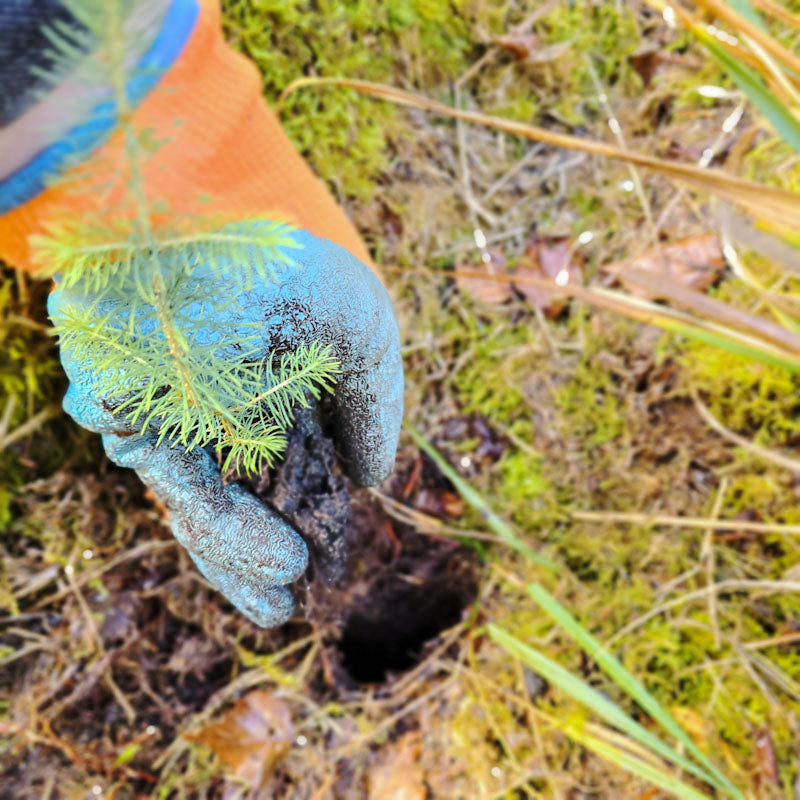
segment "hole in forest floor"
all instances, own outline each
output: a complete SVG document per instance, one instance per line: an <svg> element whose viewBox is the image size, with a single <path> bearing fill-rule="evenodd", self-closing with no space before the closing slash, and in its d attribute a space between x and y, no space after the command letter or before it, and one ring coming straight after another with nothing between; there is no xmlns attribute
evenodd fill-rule
<svg viewBox="0 0 800 800"><path fill-rule="evenodd" d="M410 558L399 557L396 570L389 568L368 586L367 593L356 597L347 614L338 648L341 654L343 668L358 683L377 683L386 680L388 676L414 668L423 655L426 643L460 620L465 610L473 601L477 593L476 566L473 554L459 547L448 552L438 552L435 546L426 553L419 553L414 564ZM413 571L405 572L411 566Z"/></svg>
<svg viewBox="0 0 800 800"><path fill-rule="evenodd" d="M305 428L290 433L288 451L281 465L253 485L254 490L283 514L303 535L312 551L312 580L304 602L308 618L339 633L327 649L335 683L345 686L382 682L415 666L438 634L457 623L477 595L479 562L476 552L451 540L417 534L412 528L391 520L368 491L355 489L341 474L332 445L313 420L305 419Z"/></svg>

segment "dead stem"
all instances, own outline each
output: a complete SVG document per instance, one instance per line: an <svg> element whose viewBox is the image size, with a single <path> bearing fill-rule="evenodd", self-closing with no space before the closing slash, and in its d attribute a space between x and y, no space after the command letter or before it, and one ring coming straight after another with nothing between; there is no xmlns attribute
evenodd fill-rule
<svg viewBox="0 0 800 800"><path fill-rule="evenodd" d="M796 525L745 520L674 516L636 512L577 511L573 511L570 516L576 520L589 522L612 523L620 523L645 526L683 527L694 529L729 530L763 534L777 534L793 536L800 536L800 525Z"/></svg>

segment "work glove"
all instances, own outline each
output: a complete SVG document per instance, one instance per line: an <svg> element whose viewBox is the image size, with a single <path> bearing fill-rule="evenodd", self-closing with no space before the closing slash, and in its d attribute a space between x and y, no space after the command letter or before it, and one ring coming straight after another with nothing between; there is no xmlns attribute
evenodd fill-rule
<svg viewBox="0 0 800 800"><path fill-rule="evenodd" d="M278 281L258 279L253 287L238 294L208 319L209 337L214 328L237 331L230 337L252 345L253 330L258 334L254 361L268 358L270 353L292 352L310 341L329 346L341 369L326 409L332 435L346 473L355 483L369 487L383 480L391 472L402 415L403 382L398 330L386 291L371 271L344 248L301 231L293 236L298 247L286 251L293 264L277 264ZM236 484L224 484L214 458L202 448L186 449L158 439L158 426L142 434L124 415L116 415L99 390L100 374L73 357L72 349L61 347L62 364L71 382L64 400L64 408L81 426L102 434L107 455L118 465L133 468L169 510L172 531L210 582L255 623L267 627L282 623L292 614L293 600L285 585L299 578L307 567L307 548L300 536L272 510ZM58 288L49 296L48 311L56 321L77 307L94 301L81 284L68 289ZM221 278L201 265L189 279L201 281L212 296L223 296L237 285L236 265ZM101 313L125 321L131 305L120 299L113 308L105 301Z"/></svg>
<svg viewBox="0 0 800 800"><path fill-rule="evenodd" d="M215 3L201 0L198 19L191 21L192 0L174 0L168 13L183 12L187 38L178 60L161 82L171 88L171 94L148 97L136 114L157 132L169 123L169 111L175 106L187 112L169 145L156 152L145 168L144 183L180 215L195 212L195 197L209 187L212 209L228 217L260 211L264 226L270 226L269 210L284 212L299 226L280 253L252 253L253 261L270 266L261 273L246 263L228 263L224 271L196 262L183 277L210 297L230 299L212 304L204 325L191 334L214 342L214 331L225 330L227 340L246 342L254 362L310 345L328 346L340 369L332 394L320 406L347 475L359 485L375 485L391 472L402 415L403 381L398 329L386 290L369 265L367 252L347 220L293 150L258 96L257 75L222 43ZM270 627L288 620L294 608L288 584L302 576L309 560L306 545L296 531L272 510L235 483L224 483L215 458L203 447L186 448L163 434L156 419L144 429L118 410L121 400L109 394L103 375L70 344L62 344L61 359L70 383L63 407L81 426L101 434L108 457L120 466L132 468L168 509L172 530L207 579L258 626ZM0 175L0 257L24 267L35 268L30 242L65 205L64 191L42 180L40 164L54 165L51 145L11 176ZM133 298L119 292L98 299L90 278L68 285L56 275L47 310L55 322L89 306L110 325L130 323ZM203 103L202 95L182 100L190 87L195 93L213 91L223 106L238 97L239 112L231 123L229 108ZM96 203L90 194L68 199L71 211L96 212ZM113 139L97 143L109 164L118 159ZM173 51L181 25L163 23L167 30ZM145 326L137 329L137 335L164 335ZM30 103L7 103L0 108L30 108ZM105 188L104 203L114 196L114 186ZM209 109L201 119L194 110L197 106Z"/></svg>

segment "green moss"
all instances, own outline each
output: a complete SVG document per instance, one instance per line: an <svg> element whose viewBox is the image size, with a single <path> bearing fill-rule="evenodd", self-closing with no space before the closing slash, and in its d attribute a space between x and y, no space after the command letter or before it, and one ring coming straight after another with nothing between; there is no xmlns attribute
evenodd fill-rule
<svg viewBox="0 0 800 800"><path fill-rule="evenodd" d="M272 102L292 80L307 75L353 78L395 84L398 71L411 69L413 83L424 90L456 78L469 64L475 50L462 2L397 1L377 3L370 0L332 0L314 4L297 0L225 0L224 7L226 32L232 43L251 58L261 71L266 98ZM299 91L287 100L282 118L285 131L322 177L334 185L340 194L364 198L374 194L376 179L389 160L391 137L404 135L395 107L344 90L328 88Z"/></svg>
<svg viewBox="0 0 800 800"><path fill-rule="evenodd" d="M800 432L800 377L777 367L769 366L706 344L693 342L684 344L680 362L686 382L700 391L711 411L723 424L764 446L779 447L791 446ZM755 294L740 282L734 280L724 283L717 293L719 299L741 308L750 306L755 298Z"/></svg>
<svg viewBox="0 0 800 800"><path fill-rule="evenodd" d="M44 317L45 298L48 287L44 282L29 282L27 290L30 296L20 300L18 287L11 271L0 265L0 416L6 433L13 432L50 404L57 403L63 393L64 380L54 340L50 337ZM0 452L0 530L10 522L12 514L11 505L16 488L36 475L46 475L68 455L69 437L53 435L60 422L56 421L44 426L33 439L27 438Z"/></svg>
<svg viewBox="0 0 800 800"><path fill-rule="evenodd" d="M303 0L224 0L223 5L226 34L232 43L254 61L262 74L265 96L272 103L290 82L306 75L353 78L409 87L449 103L455 102L450 87L484 52L491 36L506 34L527 15L513 3L476 4L463 0L389 0L379 3L368 0L331 0L313 4ZM463 89L464 105L523 121L541 122L541 114L560 119L569 126L584 125L597 114L596 91L590 74L588 54L602 82L632 89L638 81L627 60L638 44L637 30L630 10L601 2L590 6L591 23L587 24L585 6L557 6L543 18L539 29L542 48L561 43L568 46L563 55L542 63L526 63L504 53L499 57L509 65L503 70L486 70ZM333 185L340 195L366 199L374 194L375 183L393 156L392 139L413 136L405 111L340 88L303 89L288 98L281 118L286 132L323 178Z"/></svg>
<svg viewBox="0 0 800 800"><path fill-rule="evenodd" d="M561 415L562 425L580 442L583 448L590 449L609 443L619 436L623 429L623 420L620 410L618 392L609 375L593 366L590 359L585 359L578 364L570 379L556 394L556 405Z"/></svg>

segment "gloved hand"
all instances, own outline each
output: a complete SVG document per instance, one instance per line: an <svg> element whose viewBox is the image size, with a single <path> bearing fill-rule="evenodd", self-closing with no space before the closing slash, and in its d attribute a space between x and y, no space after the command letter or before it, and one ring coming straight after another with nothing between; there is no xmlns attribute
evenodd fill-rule
<svg viewBox="0 0 800 800"><path fill-rule="evenodd" d="M293 236L300 248L287 253L295 265L280 267L279 283L259 282L209 319L207 325L240 331L242 342L258 329L260 353L291 351L310 341L330 346L342 369L327 410L334 439L348 475L360 485L375 485L391 472L402 415L403 380L398 331L387 293L373 273L349 252L330 242L302 231ZM157 445L157 428L142 435L120 415L115 416L97 389L98 377L87 364L76 362L70 349L62 347L61 358L71 383L63 407L80 425L102 434L107 455L120 466L133 468L169 510L172 530L208 580L255 623L267 627L282 623L291 615L294 601L284 585L302 576L307 564L307 547L295 531L259 501L236 484L224 485L214 459L200 447L188 452L165 441ZM93 301L82 286L56 290L49 296L49 314L56 321L74 305ZM225 296L238 278L231 272L220 278L201 266L190 279L202 281L210 296ZM116 309L102 308L125 318L129 306L121 301Z"/></svg>
<svg viewBox="0 0 800 800"><path fill-rule="evenodd" d="M183 220L197 214L217 214L226 219L270 219L276 213L298 225L289 257L297 266L278 265L279 281L259 283L215 308L208 327L236 331L249 348L256 329L262 356L296 350L300 344L330 345L341 369L332 397L324 408L347 474L363 486L377 483L391 471L401 421L403 384L398 331L386 291L370 269L367 250L339 208L293 149L261 99L259 74L221 39L217 0L134 0L129 25L140 32L131 58L140 58L141 73L128 89L132 102L141 102L134 115L135 126L161 144L141 166L142 189L160 210ZM259 626L279 625L291 615L294 602L286 585L304 573L308 557L305 543L288 524L237 485L225 485L211 456L199 447L191 451L159 441L157 427L142 432L114 410L113 401L100 392L98 376L65 345L60 356L71 383L63 407L82 425L101 434L108 455L118 465L133 468L168 508L172 529L208 580ZM114 135L115 119L106 106L87 124L80 104L62 102L83 95L70 72L50 94L25 94L0 105L7 117L0 126L0 257L22 268L37 269L32 239L67 217L112 220L124 212L128 187L124 139ZM233 263L222 276L200 263L187 279L201 282L204 294L225 299L240 290L236 272L247 266ZM58 284L48 303L55 320L75 305L86 307L95 299L85 283L65 288ZM75 193L69 181L52 183L53 175L72 170L76 154L89 150L95 168L74 173L94 175L98 188ZM34 12L54 13L60 0L39 0L5 26L0 3L0 33L19 30L19 20ZM103 299L103 312L127 320L130 301Z"/></svg>

